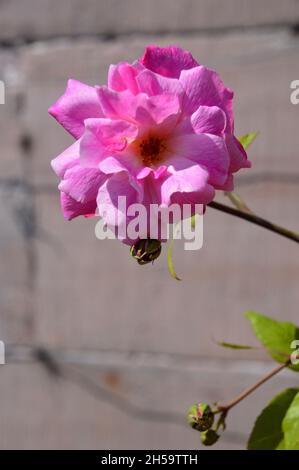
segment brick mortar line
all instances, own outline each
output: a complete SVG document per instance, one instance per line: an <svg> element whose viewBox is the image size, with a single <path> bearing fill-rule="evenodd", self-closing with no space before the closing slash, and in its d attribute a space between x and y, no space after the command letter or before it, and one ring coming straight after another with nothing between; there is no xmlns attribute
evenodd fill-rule
<svg viewBox="0 0 299 470"><path fill-rule="evenodd" d="M51 43L61 41L70 41L86 39L95 39L104 43L112 43L125 38L138 38L175 36L179 38L191 38L196 37L207 38L215 36L227 36L231 34L241 33L245 35L249 33L263 34L268 33L275 33L284 31L288 31L291 35L295 37L299 35L299 17L294 23L288 22L254 25L241 25L217 27L194 29L171 30L167 29L155 31L147 31L133 30L126 32L118 32L88 33L78 33L63 35L64 34L50 35L41 35L34 37L28 35L18 36L10 39L0 38L0 49L4 50L21 48L38 43Z"/></svg>
<svg viewBox="0 0 299 470"><path fill-rule="evenodd" d="M241 359L237 357L224 359L220 357L211 358L206 356L199 356L183 353L143 350L136 350L104 349L76 348L63 349L48 347L43 347L39 345L24 345L12 343L6 345L6 354L8 363L35 363L37 360L37 353L41 351L50 354L52 358L62 364L68 365L87 366L96 366L105 370L110 370L111 368L133 370L137 368L144 369L176 371L180 370L184 372L206 372L211 374L216 373L225 369L226 373L235 374L242 374L248 376L255 376L267 372L271 366L271 359L266 359L266 353L264 359ZM290 371L286 370L281 373L281 377L287 377Z"/></svg>

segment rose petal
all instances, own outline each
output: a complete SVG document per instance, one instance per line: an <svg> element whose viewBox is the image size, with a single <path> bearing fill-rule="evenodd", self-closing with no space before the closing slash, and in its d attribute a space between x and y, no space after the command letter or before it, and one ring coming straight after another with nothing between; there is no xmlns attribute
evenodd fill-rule
<svg viewBox="0 0 299 470"><path fill-rule="evenodd" d="M197 61L193 57L190 52L184 50L176 46L172 46L161 48L154 45L149 45L146 49L144 56L139 60L146 68L166 77L178 78L182 70L190 69L198 65Z"/></svg>
<svg viewBox="0 0 299 470"><path fill-rule="evenodd" d="M127 120L132 123L141 125L147 127L162 123L167 118L171 116L176 115L180 112L180 103L178 97L170 95L164 94L149 97L144 93L140 93L135 96L131 93L127 91L121 92L117 92L110 90L106 87L100 87L98 90L101 105L105 115L110 118Z"/></svg>
<svg viewBox="0 0 299 470"><path fill-rule="evenodd" d="M217 185L215 183L215 189L220 189L228 192L233 191L234 187L234 178L232 174L229 174L227 179L223 184Z"/></svg>
<svg viewBox="0 0 299 470"><path fill-rule="evenodd" d="M203 133L210 134L221 134L224 130L226 126L226 116L224 112L219 107L215 106L199 106L199 108L192 114L191 119L191 123L194 130L197 134Z"/></svg>
<svg viewBox="0 0 299 470"><path fill-rule="evenodd" d="M85 120L85 131L80 144L80 160L83 166L90 167L97 167L100 161L110 155L121 152L127 147L128 142L136 138L138 131L136 126L126 121L120 120L115 120L104 118L98 119L89 119Z"/></svg>
<svg viewBox="0 0 299 470"><path fill-rule="evenodd" d="M184 90L181 84L178 79L170 78L162 76L146 69L137 75L136 80L138 84L140 91L145 93L150 96L163 94L164 93L177 96L181 98L184 94Z"/></svg>
<svg viewBox="0 0 299 470"><path fill-rule="evenodd" d="M163 183L161 188L162 194L162 203L168 205L172 202L176 202L206 204L210 202L214 198L215 192L213 187L208 183L209 175L208 171L198 165L195 164L184 169L173 172ZM180 194L182 198L177 198L178 194Z"/></svg>
<svg viewBox="0 0 299 470"><path fill-rule="evenodd" d="M101 161L98 166L101 171L106 174L109 175L123 171L129 172L133 175L137 174L141 167L141 163L139 159L137 159L135 155L127 154L122 155L117 155L105 158Z"/></svg>
<svg viewBox="0 0 299 470"><path fill-rule="evenodd" d="M224 138L210 134L191 134L189 135L181 135L171 140L171 152L174 156L168 160L168 164L173 165L176 169L179 163L178 156L190 160L189 166L194 162L206 168L209 173L209 183L214 184L223 184L226 180L228 175L229 161L229 157L225 143Z"/></svg>
<svg viewBox="0 0 299 470"><path fill-rule="evenodd" d="M226 143L230 158L230 166L229 168L230 172L236 172L242 168L251 168L251 161L247 160L247 156L246 152L240 142L232 135L226 135L225 138Z"/></svg>
<svg viewBox="0 0 299 470"><path fill-rule="evenodd" d="M51 165L55 173L62 179L67 169L79 163L79 155L80 141L78 140L58 156L51 161Z"/></svg>
<svg viewBox="0 0 299 470"><path fill-rule="evenodd" d="M129 90L132 94L136 94L140 91L136 78L140 71L142 71L144 67L137 60L133 65L125 62L122 62L116 65L112 64L109 68L108 77L108 87L116 91L120 91Z"/></svg>
<svg viewBox="0 0 299 470"><path fill-rule="evenodd" d="M82 215L87 217L95 215L96 209L97 208L96 201L90 201L86 203L82 203L78 202L65 193L61 192L61 206L64 217L68 220L71 220L77 217Z"/></svg>
<svg viewBox="0 0 299 470"><path fill-rule="evenodd" d="M78 202L82 203L86 203L92 201L96 201L97 196L99 188L104 182L107 176L100 171L96 169L92 168L84 168L79 165L76 165L65 172L64 178L59 185L59 189L70 196Z"/></svg>
<svg viewBox="0 0 299 470"><path fill-rule="evenodd" d="M135 203L142 201L142 188L133 179L127 171L120 171L109 177L99 190L97 200L99 214L110 227L117 226L122 228L126 225L128 220L126 211L129 205ZM122 207L120 197L124 199L125 207Z"/></svg>
<svg viewBox="0 0 299 470"><path fill-rule="evenodd" d="M57 102L50 107L48 111L61 125L77 139L80 138L84 131L84 121L86 118L99 117L103 116L97 92L95 88L86 85L76 80L69 80L67 86L65 93L59 98Z"/></svg>
<svg viewBox="0 0 299 470"><path fill-rule="evenodd" d="M224 85L218 74L214 71L203 66L199 66L189 70L182 70L180 77L180 81L185 90L184 107L185 112L191 114L195 112L198 109L199 105L212 106L217 106L225 112L227 119L227 125L226 130L228 133L233 131L233 117L232 106L233 92L224 86Z"/></svg>

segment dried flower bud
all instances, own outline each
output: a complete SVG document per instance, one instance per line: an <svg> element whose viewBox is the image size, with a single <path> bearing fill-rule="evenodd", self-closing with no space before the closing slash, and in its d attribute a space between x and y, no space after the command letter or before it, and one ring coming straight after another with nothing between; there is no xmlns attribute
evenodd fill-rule
<svg viewBox="0 0 299 470"><path fill-rule="evenodd" d="M194 405L189 408L188 415L188 422L190 426L198 431L203 432L211 428L214 422L214 414L211 409L209 405L205 403L200 403Z"/></svg>
<svg viewBox="0 0 299 470"><path fill-rule="evenodd" d="M144 265L152 262L160 256L162 248L161 245L161 241L154 239L141 239L134 243L130 249L130 253L133 258L137 260L140 265Z"/></svg>

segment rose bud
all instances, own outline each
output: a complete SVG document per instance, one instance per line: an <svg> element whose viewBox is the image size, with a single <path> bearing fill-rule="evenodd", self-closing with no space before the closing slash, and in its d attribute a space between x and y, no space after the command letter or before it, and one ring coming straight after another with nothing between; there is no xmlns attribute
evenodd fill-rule
<svg viewBox="0 0 299 470"><path fill-rule="evenodd" d="M130 249L130 253L133 258L137 260L140 265L144 265L152 262L160 256L162 247L160 241L155 239L141 239L134 243Z"/></svg>
<svg viewBox="0 0 299 470"><path fill-rule="evenodd" d="M200 403L194 405L189 408L188 415L188 422L190 426L198 431L203 432L211 428L214 422L214 414L211 409L209 405L205 403Z"/></svg>

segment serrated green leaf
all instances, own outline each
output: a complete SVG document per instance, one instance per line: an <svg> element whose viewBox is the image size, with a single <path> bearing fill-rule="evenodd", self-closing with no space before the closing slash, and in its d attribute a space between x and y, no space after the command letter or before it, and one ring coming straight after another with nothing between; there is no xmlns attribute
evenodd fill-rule
<svg viewBox="0 0 299 470"><path fill-rule="evenodd" d="M179 281L181 280L176 273L173 263L173 248L174 240L172 240L169 245L168 249L167 256L168 269L170 274L174 279Z"/></svg>
<svg viewBox="0 0 299 470"><path fill-rule="evenodd" d="M299 389L286 389L271 400L267 407L261 412L256 421L247 445L248 450L282 450L287 449L288 443L288 437L287 435L290 422L284 423L289 409L299 391ZM284 427L288 429L285 431Z"/></svg>
<svg viewBox="0 0 299 470"><path fill-rule="evenodd" d="M281 363L285 363L295 351L291 347L293 340L299 340L299 330L297 326L288 322L280 322L258 313L249 311L245 315L251 323L253 330L257 337L275 360ZM299 371L299 364L296 365L292 364L288 367L295 371Z"/></svg>
<svg viewBox="0 0 299 470"><path fill-rule="evenodd" d="M218 345L222 347L238 350L246 350L255 349L254 347L246 345L243 345L226 342L217 342Z"/></svg>
<svg viewBox="0 0 299 470"><path fill-rule="evenodd" d="M259 132L250 132L252 133L248 133L239 137L238 138L239 142L241 143L245 150L246 149L247 149L256 138L258 136Z"/></svg>
<svg viewBox="0 0 299 470"><path fill-rule="evenodd" d="M282 426L284 434L285 449L290 450L299 450L299 390L291 403L283 420Z"/></svg>

